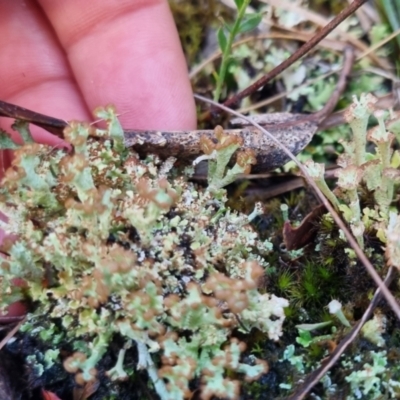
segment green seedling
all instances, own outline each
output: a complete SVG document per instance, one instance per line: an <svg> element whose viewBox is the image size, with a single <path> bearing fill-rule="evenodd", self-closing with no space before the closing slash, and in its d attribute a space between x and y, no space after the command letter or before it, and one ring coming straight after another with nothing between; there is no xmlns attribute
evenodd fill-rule
<svg viewBox="0 0 400 400"><path fill-rule="evenodd" d="M221 95L222 87L224 83L229 64L232 60L232 45L235 38L238 34L241 34L256 28L261 21L262 17L261 13L256 13L246 14L246 10L251 0L234 0L238 11L237 16L233 24L223 23L223 26L218 29L217 36L219 45L222 52L222 59L220 68L217 77L216 88L214 94L214 101L218 101Z"/></svg>

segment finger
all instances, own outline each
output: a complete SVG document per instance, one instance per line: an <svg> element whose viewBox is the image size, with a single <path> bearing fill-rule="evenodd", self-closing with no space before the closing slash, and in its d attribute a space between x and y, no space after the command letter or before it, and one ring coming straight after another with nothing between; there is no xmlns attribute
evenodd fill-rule
<svg viewBox="0 0 400 400"><path fill-rule="evenodd" d="M76 118L81 119L87 119L89 115L67 62L65 55L59 45L56 37L37 4L32 1L12 0L14 1L0 0L0 98L5 100L39 112L64 119ZM36 140L53 145L59 144L61 140L39 128L31 128ZM10 124L1 119L0 123L3 128Z"/></svg>
<svg viewBox="0 0 400 400"><path fill-rule="evenodd" d="M174 23L166 0L94 0L87 2L76 0L63 1L39 0L41 5L52 23L66 54L86 102L90 109L111 102L115 104L125 127L148 129L193 129L195 125L195 109L185 62Z"/></svg>

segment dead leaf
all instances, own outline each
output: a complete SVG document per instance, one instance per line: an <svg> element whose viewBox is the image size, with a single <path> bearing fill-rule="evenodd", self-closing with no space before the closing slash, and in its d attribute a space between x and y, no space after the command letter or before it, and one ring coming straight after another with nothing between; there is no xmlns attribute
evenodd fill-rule
<svg viewBox="0 0 400 400"><path fill-rule="evenodd" d="M42 389L42 392L43 400L61 400L57 395L52 392Z"/></svg>
<svg viewBox="0 0 400 400"><path fill-rule="evenodd" d="M97 380L86 383L83 387L74 387L73 392L73 400L85 400L89 398L90 396L96 392L100 384L101 383Z"/></svg>
<svg viewBox="0 0 400 400"><path fill-rule="evenodd" d="M299 226L295 228L292 227L289 221L285 221L283 229L283 237L285 245L287 250L296 250L301 248L310 243L314 238L317 232L316 225L317 221L326 211L325 206L321 204L317 207L305 217Z"/></svg>

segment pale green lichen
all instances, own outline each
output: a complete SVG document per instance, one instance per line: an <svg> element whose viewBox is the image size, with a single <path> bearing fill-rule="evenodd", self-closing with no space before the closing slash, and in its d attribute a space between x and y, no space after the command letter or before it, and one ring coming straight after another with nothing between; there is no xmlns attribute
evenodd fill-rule
<svg viewBox="0 0 400 400"><path fill-rule="evenodd" d="M304 166L310 176L314 181L320 190L336 209L339 209L340 203L335 195L328 186L324 179L325 169L325 165L317 163L311 160L307 160L304 164Z"/></svg>
<svg viewBox="0 0 400 400"><path fill-rule="evenodd" d="M383 242L387 241L389 214L393 213L391 207L395 194L395 185L399 183L400 179L398 151L392 151L392 142L396 136L388 129L391 125L395 131L397 126L384 121L387 114L377 109L374 114L378 121L378 125L367 132L367 128L370 116L374 111L375 97L368 95L362 95L359 100L354 97L354 104L345 112L345 118L353 129L353 136L351 142L343 142L345 152L338 157L338 164L341 168L335 173L338 179L336 191L331 191L324 180L324 165L309 161L305 164L307 170L320 189L336 209L341 211L344 218L350 225L352 231L360 246L364 249L364 236L366 229L376 228L378 238ZM376 206L372 208L368 207L362 208L362 199L360 194L363 187L372 192ZM367 140L375 144L375 154L367 152Z"/></svg>
<svg viewBox="0 0 400 400"><path fill-rule="evenodd" d="M268 371L267 362L256 360L252 365L240 362L245 345L231 336L235 330L249 331L255 327L273 340L279 340L287 300L259 291L258 282L267 266L262 257L271 250L271 244L260 240L248 221L263 212L259 204L250 216L232 211L225 205L227 198L223 187L239 173L246 172L254 157L246 152L240 153L236 163L231 169L226 166L239 144L221 132L217 137L219 141L211 152L208 190L189 181L187 176L170 178L173 160L162 161L153 154L142 160L133 152L121 147L122 131L113 108L96 111L96 116L107 119L108 128L104 131L80 123L71 123L65 136L75 149L70 153L34 143L18 148L13 165L6 173L1 190L0 210L10 217L1 227L10 235L2 249L10 255L0 268L1 300L3 305L27 296L37 305L28 317L23 330L39 338L55 350L66 344L76 351L63 361L66 369L75 374L79 384L95 379L98 366L115 335L123 336L125 343L135 342L139 355L137 369L145 369L161 399L182 399L190 396L189 385L194 378L200 378L202 397L237 398L240 382L227 376L227 371L234 371L251 381ZM129 346L120 350L116 365L108 372L110 379L129 379L129 372L124 370L123 361ZM25 287L19 288L12 285L14 277L25 280Z"/></svg>
<svg viewBox="0 0 400 400"><path fill-rule="evenodd" d="M336 186L333 190L325 183L325 166L309 160L305 165L310 176L347 223L357 241L382 277L387 273L389 267L400 268L400 214L398 210L399 178L399 152L393 142L400 131L397 117L391 112L391 121L385 120L388 113L374 110L374 99L368 96L361 96L346 113L346 117L352 128L353 134L349 141L343 143L344 153L339 155ZM312 271L312 276L316 276L320 262L337 270L328 277L331 284L343 278L343 290L337 289L328 306L330 314L336 316L330 322L334 324L330 334L317 335L315 329L326 329L327 315L314 315L310 319L310 306L301 311L305 314L298 318L307 322L297 325L299 335L296 340L300 347L288 343L280 362L292 370L280 388L291 390L308 378L324 361L357 321L357 311L365 310L372 296L372 288L366 272L362 268L353 249L348 248L342 231L334 228L331 215L325 214L318 224L318 235L313 254L308 247L306 254L313 260L318 260ZM396 324L390 310L385 305L375 311L374 315L361 329L362 339L352 341L354 346L343 354L341 366L335 365L331 375L333 385L329 384L322 392L320 386L310 396L326 398L367 399L398 398L400 391L397 350L398 346ZM368 131L369 119L373 113L379 124ZM397 286L391 286L392 293L398 297ZM314 285L315 293L321 293L321 286ZM292 289L286 291L291 297L295 293ZM365 351L371 347L382 351ZM300 275L305 277L307 269L303 270ZM333 390L331 396L327 390Z"/></svg>
<svg viewBox="0 0 400 400"><path fill-rule="evenodd" d="M386 329L387 319L385 315L378 313L376 313L373 318L365 323L361 330L362 335L368 340L372 343L379 347L383 347L385 345L385 341L382 335L385 333Z"/></svg>
<svg viewBox="0 0 400 400"><path fill-rule="evenodd" d="M339 301L335 300L333 300L328 304L329 312L329 313L335 315L336 318L345 326L349 328L351 327L350 323L344 314L342 310L342 305Z"/></svg>
<svg viewBox="0 0 400 400"><path fill-rule="evenodd" d="M226 168L233 155L243 144L243 140L237 136L226 134L221 126L217 126L214 131L218 141L216 145L211 139L204 136L201 138L200 143L202 150L205 154L197 158L194 162L195 165L202 161L208 160L208 191L215 192L231 183L237 179L238 175L245 174L250 172L250 166L256 162L255 156L251 150L246 150L238 152L236 162L232 168Z"/></svg>
<svg viewBox="0 0 400 400"><path fill-rule="evenodd" d="M352 372L345 380L350 383L352 394L346 398L349 400L362 398L363 395L370 399L376 399L381 398L384 388L382 383L386 381L385 377L387 360L386 353L385 351L377 352L372 351L368 353L372 359L372 363L365 363L361 369Z"/></svg>
<svg viewBox="0 0 400 400"><path fill-rule="evenodd" d="M353 137L355 145L354 148L354 159L356 166L360 166L365 162L366 142L366 132L370 116L374 110L374 105L377 101L375 97L369 94L367 95L362 95L358 100L354 95L353 99L353 103L349 108L344 115L345 120L348 122L353 132Z"/></svg>
<svg viewBox="0 0 400 400"><path fill-rule="evenodd" d="M385 254L389 264L392 265L398 269L400 269L400 215L393 212L389 213L389 221L386 232L385 237L387 240L386 250L386 254Z"/></svg>

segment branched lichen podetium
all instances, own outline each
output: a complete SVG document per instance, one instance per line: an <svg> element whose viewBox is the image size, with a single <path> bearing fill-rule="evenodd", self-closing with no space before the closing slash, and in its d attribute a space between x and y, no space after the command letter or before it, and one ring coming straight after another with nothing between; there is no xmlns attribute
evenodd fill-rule
<svg viewBox="0 0 400 400"><path fill-rule="evenodd" d="M123 366L125 353L134 345L138 351L137 369L145 369L161 399L183 399L190 396L189 384L195 377L200 378L202 398L208 399L214 395L232 399L238 397L239 381L227 377L227 371L235 371L251 381L269 370L267 362L259 360L250 365L240 361L245 345L231 336L234 330L248 331L255 327L275 341L281 334L287 300L257 290L257 281L264 273L265 263L261 256L270 250L270 243L261 241L250 225L249 216L231 211L226 205L226 193L222 187L232 179L232 173L244 173L254 157L247 153L238 154L238 162L230 169L226 165L239 144L220 133L219 139L225 141L214 148L209 189L204 189L188 181L187 177L171 172L173 160L162 161L153 154L143 160L121 145L122 132L113 107L97 110L96 114L107 121L108 130L100 130L86 124L72 123L64 134L75 150L70 153L34 143L28 143L17 149L12 168L6 172L1 191L1 209L10 219L1 226L9 236L2 246L9 257L2 262L0 271L1 299L3 305L28 296L37 305L28 316L23 329L58 350L61 342L77 350L64 360L66 370L75 374L78 383L96 379L96 366L108 350L110 343L117 334L125 340L125 345L121 347L116 366L107 373L111 380L130 379ZM24 290L11 284L15 277L25 280ZM261 212L258 206L251 218Z"/></svg>

